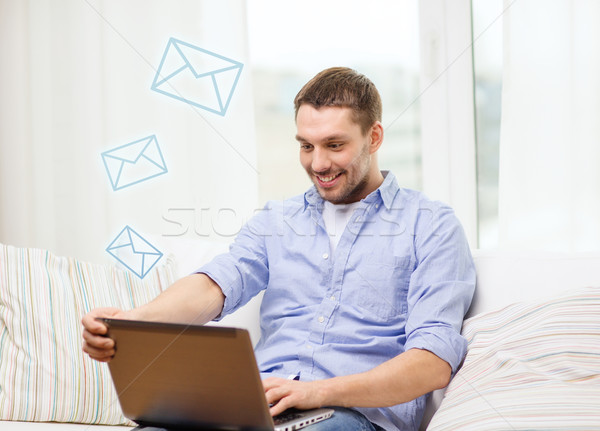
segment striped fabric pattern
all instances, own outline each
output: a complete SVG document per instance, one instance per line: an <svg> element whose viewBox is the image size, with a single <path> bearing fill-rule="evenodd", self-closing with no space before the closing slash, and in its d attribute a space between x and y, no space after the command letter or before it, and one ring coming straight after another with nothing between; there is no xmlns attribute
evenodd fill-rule
<svg viewBox="0 0 600 431"><path fill-rule="evenodd" d="M462 331L469 343L467 356L463 365L450 384L440 407L427 429L432 431L449 430L585 430L600 429L600 287L572 290L552 299L537 303L517 303L498 311L475 316L465 321Z"/></svg>
<svg viewBox="0 0 600 431"><path fill-rule="evenodd" d="M122 414L107 366L92 360L82 352L81 317L95 307L114 306L126 309L148 302L174 281L173 262L168 259L166 264L155 269L142 280L123 270L109 266L87 263L64 257L58 257L45 250L17 248L0 244L0 420L71 422L93 424L131 424Z"/></svg>

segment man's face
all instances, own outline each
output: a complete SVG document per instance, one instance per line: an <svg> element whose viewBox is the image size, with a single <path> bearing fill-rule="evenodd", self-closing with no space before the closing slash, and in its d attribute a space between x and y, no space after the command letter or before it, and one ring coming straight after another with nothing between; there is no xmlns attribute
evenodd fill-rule
<svg viewBox="0 0 600 431"><path fill-rule="evenodd" d="M376 176L381 176L376 164L372 163L371 155L375 150L372 145L372 134L368 132L364 136L359 125L352 120L352 112L350 108L342 107L323 107L316 109L310 105L300 105L296 119L297 131L296 138L300 144L300 160L302 165L315 185L322 198L335 204L349 203L359 201L379 186Z"/></svg>

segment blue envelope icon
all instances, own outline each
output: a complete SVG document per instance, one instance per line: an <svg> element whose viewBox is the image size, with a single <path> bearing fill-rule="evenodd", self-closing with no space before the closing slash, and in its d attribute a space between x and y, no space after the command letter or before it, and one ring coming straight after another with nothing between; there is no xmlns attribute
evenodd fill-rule
<svg viewBox="0 0 600 431"><path fill-rule="evenodd" d="M125 227L105 250L110 254L128 269L141 278L144 278L148 273L161 258L163 254L137 233L130 226Z"/></svg>
<svg viewBox="0 0 600 431"><path fill-rule="evenodd" d="M244 64L174 38L170 38L151 87L152 90L202 109L224 116L227 110Z"/></svg>
<svg viewBox="0 0 600 431"><path fill-rule="evenodd" d="M113 189L115 191L167 173L166 165L155 135L152 135L141 139L118 147L102 153L102 158Z"/></svg>

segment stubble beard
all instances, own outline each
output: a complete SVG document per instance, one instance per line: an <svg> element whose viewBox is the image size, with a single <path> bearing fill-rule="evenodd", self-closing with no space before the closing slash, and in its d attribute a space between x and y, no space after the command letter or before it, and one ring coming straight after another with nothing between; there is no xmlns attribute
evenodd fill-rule
<svg viewBox="0 0 600 431"><path fill-rule="evenodd" d="M325 196L327 192L322 190L314 176L314 172L310 176L321 198L330 202L333 204L344 204L356 202L360 200L364 189L367 187L369 180L370 160L367 146L365 148L361 153L358 162L361 172L363 172L362 177L356 182L354 184L350 183L345 185L344 189L340 190L339 195L329 197ZM347 175L347 170L342 171L342 175Z"/></svg>

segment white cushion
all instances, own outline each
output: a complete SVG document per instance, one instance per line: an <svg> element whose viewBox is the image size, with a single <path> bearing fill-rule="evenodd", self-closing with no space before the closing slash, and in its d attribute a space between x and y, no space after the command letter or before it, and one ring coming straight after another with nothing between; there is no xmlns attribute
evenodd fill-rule
<svg viewBox="0 0 600 431"><path fill-rule="evenodd" d="M480 314L466 321L462 330L469 343L467 356L463 365L450 384L440 407L427 429L431 431L456 430L542 429L547 430L582 429L597 429L600 413L600 324L600 287L577 288L550 300L538 302L521 302L493 312Z"/></svg>
<svg viewBox="0 0 600 431"><path fill-rule="evenodd" d="M473 254L477 275L477 284L472 304L466 317L472 317L478 314L498 310L515 302L542 300L561 293L566 289L590 286L600 286L600 253L572 253L506 250L474 250ZM424 430L441 403L445 389L433 392L427 404L427 408L420 429Z"/></svg>
<svg viewBox="0 0 600 431"><path fill-rule="evenodd" d="M170 261L163 266L154 268L143 280L128 272L111 266L98 265L56 256L45 250L17 248L0 244L0 419L16 421L49 421L106 424L132 424L122 414L107 366L92 360L82 352L81 317L95 307L115 306L126 309L148 302L173 282L174 277Z"/></svg>
<svg viewBox="0 0 600 431"><path fill-rule="evenodd" d="M3 431L129 431L133 429L131 426L112 426L80 424L64 423L32 422L4 421L0 421L0 429Z"/></svg>

